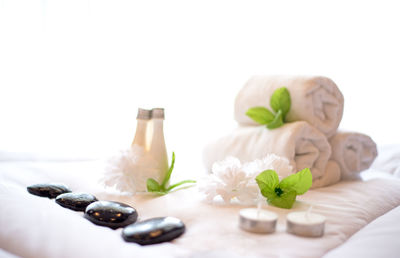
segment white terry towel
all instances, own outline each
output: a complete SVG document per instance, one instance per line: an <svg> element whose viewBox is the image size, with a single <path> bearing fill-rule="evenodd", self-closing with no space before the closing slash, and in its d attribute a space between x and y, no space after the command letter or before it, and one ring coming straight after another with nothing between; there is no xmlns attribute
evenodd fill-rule
<svg viewBox="0 0 400 258"><path fill-rule="evenodd" d="M272 111L270 107L270 97L277 88L285 87L289 90L291 97L291 108L286 117L286 121L290 122L297 121L307 121L323 133L328 137L332 136L336 131L342 118L344 102L343 96L334 82L328 78L316 76L253 76L245 85L238 94L235 101L235 118L238 123L245 125L254 125L258 124L245 114L249 108L257 106L262 106L266 107Z"/></svg>
<svg viewBox="0 0 400 258"><path fill-rule="evenodd" d="M329 160L326 165L325 172L323 176L315 180L313 180L313 183L311 188L317 188L334 184L340 181L341 177L341 172L339 164L335 161L333 160Z"/></svg>
<svg viewBox="0 0 400 258"><path fill-rule="evenodd" d="M270 130L263 126L245 126L236 128L232 133L206 146L203 157L206 168L210 172L213 163L224 159L229 156L237 157L242 162L247 162L262 158L269 154L273 153L279 156L285 157L289 160L290 164L296 172L306 167L310 168L313 175L313 182L321 180L318 186L323 186L338 182L338 176L326 176L327 170L326 171L328 159L331 155L331 148L325 136L315 128L303 121L288 123L277 129ZM334 164L328 167L334 170L333 174L338 175L338 166Z"/></svg>
<svg viewBox="0 0 400 258"><path fill-rule="evenodd" d="M359 172L363 170L368 169L376 157L377 155L377 147L375 142L368 136L360 133L348 132L339 132L329 139L332 150L332 154L331 159L335 160L339 165L341 169L341 179L355 179L359 178Z"/></svg>

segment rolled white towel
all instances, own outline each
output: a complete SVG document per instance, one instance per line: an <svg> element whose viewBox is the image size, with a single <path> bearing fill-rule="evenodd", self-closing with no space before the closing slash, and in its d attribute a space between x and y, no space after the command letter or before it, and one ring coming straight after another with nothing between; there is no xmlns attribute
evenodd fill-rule
<svg viewBox="0 0 400 258"><path fill-rule="evenodd" d="M344 102L343 96L334 82L328 78L317 76L253 76L245 85L238 94L235 101L235 118L238 123L245 125L254 125L258 124L245 114L249 108L257 106L264 106L271 110L270 105L270 97L277 88L285 87L289 90L291 97L291 108L286 117L286 121L290 122L297 121L307 121L323 133L328 137L332 136L336 131L342 118Z"/></svg>
<svg viewBox="0 0 400 258"><path fill-rule="evenodd" d="M263 126L256 126L238 127L230 134L206 146L203 156L205 165L210 173L212 165L215 161L220 161L229 156L237 157L242 162L247 162L262 158L271 153L284 157L288 159L295 172L307 167L310 168L313 175L313 181L320 179L325 175L327 162L331 154L330 146L325 136L315 128L303 121L288 123L277 129L270 130Z"/></svg>
<svg viewBox="0 0 400 258"><path fill-rule="evenodd" d="M331 159L336 161L339 165L341 169L341 178L342 180L359 178L359 173L363 170L368 169L377 156L377 147L375 142L368 136L360 133L348 132L337 132L334 136L329 139L331 146L332 150L332 154Z"/></svg>
<svg viewBox="0 0 400 258"><path fill-rule="evenodd" d="M324 175L318 179L314 180L313 181L312 187L313 189L334 184L340 181L341 177L341 172L340 167L337 162L333 160L329 160L326 166Z"/></svg>

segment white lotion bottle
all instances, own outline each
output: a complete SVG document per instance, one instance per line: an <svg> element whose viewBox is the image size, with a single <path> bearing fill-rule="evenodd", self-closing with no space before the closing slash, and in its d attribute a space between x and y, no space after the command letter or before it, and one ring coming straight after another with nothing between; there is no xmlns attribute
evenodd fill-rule
<svg viewBox="0 0 400 258"><path fill-rule="evenodd" d="M138 110L137 117L137 124L135 136L131 146L133 147L135 145L142 147L145 151L148 151L150 147L148 142L146 139L147 132L147 128L149 121L151 118L151 110L143 109L139 108Z"/></svg>
<svg viewBox="0 0 400 258"><path fill-rule="evenodd" d="M141 175L143 173L149 174L148 168L151 164L146 157L147 157L150 147L148 131L151 126L151 110L139 108L137 115L137 124L135 136L133 141L131 145L132 155L135 155L134 160L135 158L135 164L129 168L131 169L130 173ZM146 183L147 177L142 178L137 176L138 175L133 175L133 183L135 192L146 192ZM147 176L151 178L151 175Z"/></svg>
<svg viewBox="0 0 400 258"><path fill-rule="evenodd" d="M165 141L163 128L164 116L164 108L154 108L151 113L152 123L152 132L151 143L149 153L153 159L155 163L154 162L154 167L156 171L154 179L161 184L165 177L167 173L169 168L168 163L168 158Z"/></svg>

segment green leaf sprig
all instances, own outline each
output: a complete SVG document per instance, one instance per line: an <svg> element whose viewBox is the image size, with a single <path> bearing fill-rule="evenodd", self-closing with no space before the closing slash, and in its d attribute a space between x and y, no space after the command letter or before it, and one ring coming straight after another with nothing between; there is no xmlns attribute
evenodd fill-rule
<svg viewBox="0 0 400 258"><path fill-rule="evenodd" d="M174 189L177 187L187 183L196 183L196 181L192 180L184 180L168 187L167 186L169 182L172 172L174 168L175 158L175 154L173 151L172 156L172 161L168 171L166 175L161 184L158 183L155 179L151 178L147 179L147 190L148 192L152 192L160 195L164 195L167 194L173 190L173 189L177 190L184 189L182 188L178 189Z"/></svg>
<svg viewBox="0 0 400 258"><path fill-rule="evenodd" d="M246 115L248 116L256 122L263 125L267 125L267 129L274 129L279 127L283 125L286 120L286 116L290 109L291 105L291 99L289 91L285 86L274 91L270 99L270 105L275 113L271 112L270 110L264 107L254 107L247 110Z"/></svg>
<svg viewBox="0 0 400 258"><path fill-rule="evenodd" d="M301 195L308 191L312 184L312 175L309 167L302 170L283 179L279 183L279 179L277 173L273 170L266 170L262 172L256 177L256 181L260 189L263 196L267 198L268 203L274 206L282 208L291 209L296 199L296 195Z"/></svg>

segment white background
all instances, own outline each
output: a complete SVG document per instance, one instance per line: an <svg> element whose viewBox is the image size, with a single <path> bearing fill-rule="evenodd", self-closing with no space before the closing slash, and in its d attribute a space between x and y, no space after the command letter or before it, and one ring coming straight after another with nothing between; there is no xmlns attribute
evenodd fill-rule
<svg viewBox="0 0 400 258"><path fill-rule="evenodd" d="M204 144L234 128L236 124L233 119L233 103L235 95L249 77L255 74L311 74L328 76L335 81L345 96L345 110L341 127L369 134L379 144L400 144L399 125L400 100L398 95L400 83L400 10L395 1L178 1L131 1L71 0L65 1L39 0L0 0L0 150L12 152L33 152L59 156L104 156L130 144L135 132L137 107L164 107L166 111L165 132L168 150L177 152L177 166L180 160L192 163L194 168L200 166L202 149Z"/></svg>

